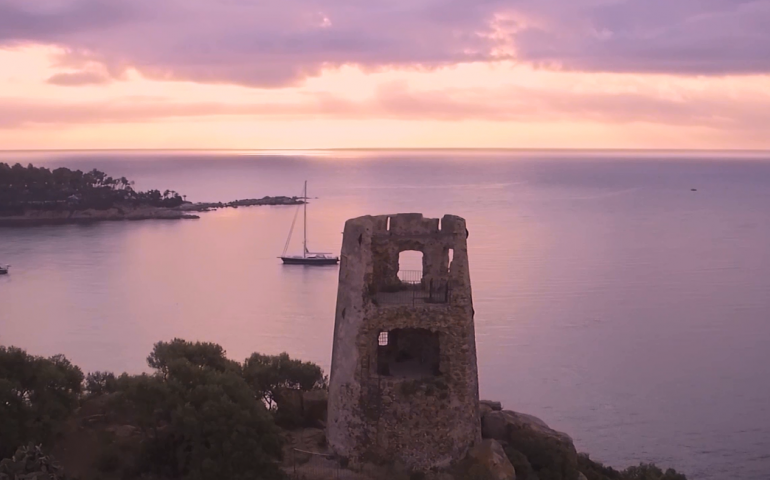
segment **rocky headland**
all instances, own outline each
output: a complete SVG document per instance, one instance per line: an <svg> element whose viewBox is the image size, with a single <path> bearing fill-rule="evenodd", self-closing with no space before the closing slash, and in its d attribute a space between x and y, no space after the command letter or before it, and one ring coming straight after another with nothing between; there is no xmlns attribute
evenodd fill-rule
<svg viewBox="0 0 770 480"><path fill-rule="evenodd" d="M167 220L200 219L195 213L205 212L225 208L234 208L254 206L274 206L303 204L303 200L297 197L276 196L257 199L245 199L228 202L195 203L187 202L175 207L158 207L146 205L135 206L129 205L114 206L104 209L89 208L83 209L72 208L47 210L35 209L25 209L21 214L0 216L0 226L14 226L79 223L100 221L147 220Z"/></svg>
<svg viewBox="0 0 770 480"><path fill-rule="evenodd" d="M229 202L192 203L187 201L185 196L171 190L160 191L156 190L138 191L133 188L133 183L124 177L114 178L98 170L86 172L61 167L52 171L42 167L15 165L0 163L0 226L17 226L129 220L174 220L199 218L195 213L218 209L268 205L273 206L303 204L305 199L298 197L278 196L236 200Z"/></svg>
<svg viewBox="0 0 770 480"><path fill-rule="evenodd" d="M175 208L176 211L188 212L192 211L197 212L204 212L224 208L235 208L253 206L275 206L298 205L303 204L304 200L299 197L275 196L266 196L259 199L247 199L237 200L229 202L187 203Z"/></svg>

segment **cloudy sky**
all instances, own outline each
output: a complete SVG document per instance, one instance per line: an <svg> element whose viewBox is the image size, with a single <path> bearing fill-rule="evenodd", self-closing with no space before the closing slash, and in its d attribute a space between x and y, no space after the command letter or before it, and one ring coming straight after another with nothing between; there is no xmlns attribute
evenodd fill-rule
<svg viewBox="0 0 770 480"><path fill-rule="evenodd" d="M273 148L432 147L687 148L770 149L770 0L22 0L0 0L0 149L55 148Z"/></svg>

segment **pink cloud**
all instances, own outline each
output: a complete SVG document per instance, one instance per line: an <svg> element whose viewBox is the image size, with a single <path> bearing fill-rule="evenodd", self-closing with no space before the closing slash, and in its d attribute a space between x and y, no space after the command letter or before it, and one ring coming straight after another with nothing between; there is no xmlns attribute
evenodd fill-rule
<svg viewBox="0 0 770 480"><path fill-rule="evenodd" d="M93 85L109 83L111 79L109 76L96 72L80 71L82 72L64 73L55 74L46 81L50 84L62 86L76 86Z"/></svg>
<svg viewBox="0 0 770 480"><path fill-rule="evenodd" d="M0 98L0 128L8 129L38 125L59 125L101 123L135 123L177 118L226 116L248 118L277 119L327 117L331 119L382 119L460 121L471 120L509 122L539 122L580 121L622 123L647 123L669 125L701 126L727 130L757 130L770 123L770 96L756 98L751 102L739 102L727 97L714 97L711 93L693 94L688 98L677 100L659 98L633 93L600 93L580 94L564 92L558 93L515 87L492 89L457 89L411 90L403 82L384 85L370 98L354 101L329 94L306 94L300 102L224 103L214 101L176 102L161 98L131 97L105 102L57 103Z"/></svg>
<svg viewBox="0 0 770 480"><path fill-rule="evenodd" d="M66 57L73 65L86 61L100 64L115 77L129 67L153 78L272 87L291 85L318 74L324 67L354 64L367 68L416 66L430 68L472 61L495 61L514 52L519 62L585 71L658 72L693 74L770 73L770 0L628 0L608 2L593 0L285 0L275 2L200 0L63 0L56 2L32 2L20 0L0 0L0 46L24 43L56 44L69 52Z"/></svg>

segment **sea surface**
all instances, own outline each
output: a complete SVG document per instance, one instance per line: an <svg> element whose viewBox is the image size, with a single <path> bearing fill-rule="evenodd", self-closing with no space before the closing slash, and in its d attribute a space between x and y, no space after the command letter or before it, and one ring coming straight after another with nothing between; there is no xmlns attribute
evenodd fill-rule
<svg viewBox="0 0 770 480"><path fill-rule="evenodd" d="M578 449L617 468L649 461L676 468L695 480L770 479L770 153L531 151L372 151L300 152L3 152L0 161L100 170L135 180L137 189L174 189L195 201L225 201L269 195L300 195L304 179L309 184L308 235L311 250L339 252L344 220L360 215L418 212L435 217L449 212L467 218L482 398L501 400L506 408L533 414L574 437ZM338 269L283 266L279 259L297 208L293 207L250 207L203 213L199 220L123 222L0 229L0 263L12 263L11 274L0 278L0 344L20 346L37 355L63 353L86 371L143 372L153 343L178 337L221 343L232 358L242 360L254 351L271 354L283 352L320 364L329 371ZM301 252L299 222L289 253Z"/></svg>

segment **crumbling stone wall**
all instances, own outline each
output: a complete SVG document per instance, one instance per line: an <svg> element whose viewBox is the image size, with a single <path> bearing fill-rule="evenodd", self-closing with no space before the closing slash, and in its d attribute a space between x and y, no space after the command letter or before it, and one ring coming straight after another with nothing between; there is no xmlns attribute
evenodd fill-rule
<svg viewBox="0 0 770 480"><path fill-rule="evenodd" d="M467 232L464 218L448 215L440 219L426 219L420 214L402 214L389 216L366 216L346 221L342 250L331 374L327 432L330 447L338 454L356 460L391 462L400 462L416 470L445 466L464 457L470 447L481 439L475 337L467 251ZM382 374L387 370L378 369L378 357L385 347L380 346L381 333L397 330L404 336L415 329L428 333L431 352L425 352L435 360L433 339L438 336L438 370L417 375ZM423 252L423 285L448 285L446 301L438 303L396 304L378 302L378 293L398 286L398 256L405 249ZM448 253L450 249L454 252L450 267Z"/></svg>

